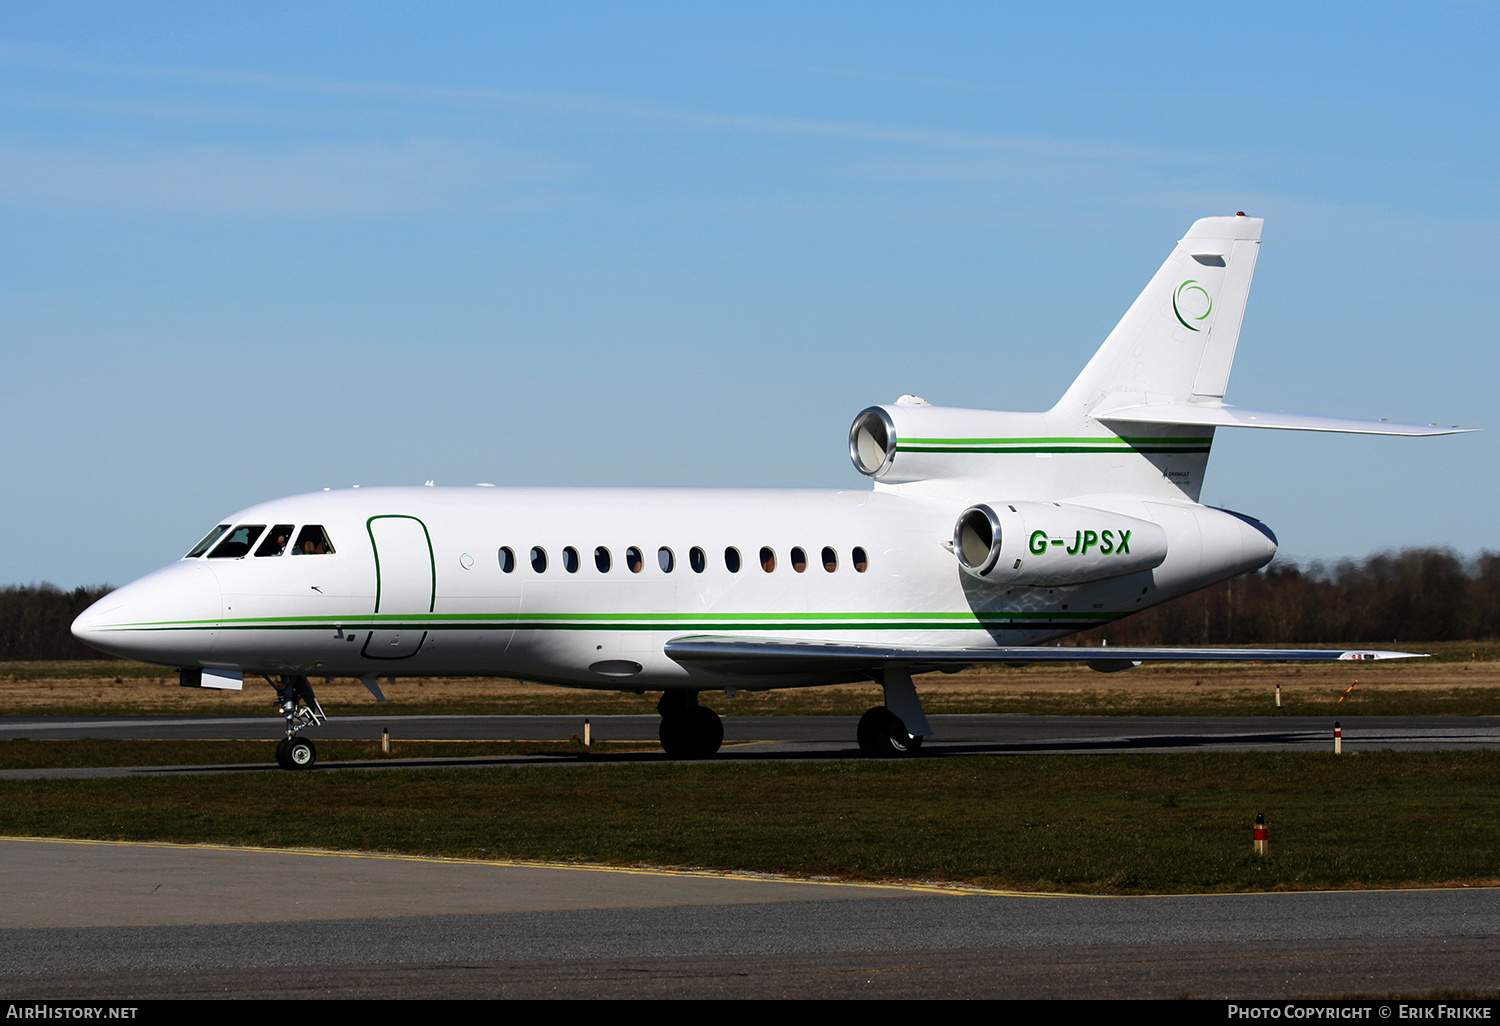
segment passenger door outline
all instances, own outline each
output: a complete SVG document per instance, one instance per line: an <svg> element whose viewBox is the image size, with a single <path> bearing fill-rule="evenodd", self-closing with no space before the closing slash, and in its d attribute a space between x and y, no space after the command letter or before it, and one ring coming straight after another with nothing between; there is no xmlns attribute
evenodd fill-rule
<svg viewBox="0 0 1500 1026"><path fill-rule="evenodd" d="M375 613L406 613L419 611L405 608L391 609L391 605L406 606L413 600L420 607L425 593L425 608L419 612L430 614L435 607L436 569L430 534L424 522L415 516L392 514L372 516L366 522L371 542L376 574ZM427 636L427 631L412 624L401 624L392 629L371 629L361 654L370 659L391 660L411 658L420 650ZM420 541L410 528L391 533L396 524L385 524L378 533L376 521L409 521L421 528ZM383 537L387 559L384 572L381 561L382 543L377 534ZM426 569L425 589L421 571L412 572L412 567L424 564ZM400 577L403 570L411 579Z"/></svg>

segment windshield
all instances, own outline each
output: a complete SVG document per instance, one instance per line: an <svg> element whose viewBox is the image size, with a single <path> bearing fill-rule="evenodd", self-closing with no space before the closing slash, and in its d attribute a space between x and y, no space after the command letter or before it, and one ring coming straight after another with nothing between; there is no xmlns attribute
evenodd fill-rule
<svg viewBox="0 0 1500 1026"><path fill-rule="evenodd" d="M274 526L254 553L256 557L278 556L283 554L289 543L294 526L290 524L279 524Z"/></svg>
<svg viewBox="0 0 1500 1026"><path fill-rule="evenodd" d="M202 555L222 534L228 530L230 525L226 524L220 524L210 531L184 558L195 558Z"/></svg>
<svg viewBox="0 0 1500 1026"><path fill-rule="evenodd" d="M209 554L208 558L241 558L247 554L255 541L264 530L266 525L238 525Z"/></svg>

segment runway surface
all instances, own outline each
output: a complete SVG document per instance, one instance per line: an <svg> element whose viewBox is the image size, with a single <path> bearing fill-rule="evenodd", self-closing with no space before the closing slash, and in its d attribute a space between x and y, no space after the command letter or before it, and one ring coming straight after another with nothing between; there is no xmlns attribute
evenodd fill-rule
<svg viewBox="0 0 1500 1026"><path fill-rule="evenodd" d="M1276 997L1495 992L1500 943L1500 891L1491 889L1111 898L1040 896L908 887L875 887L756 878L201 847L0 839L0 991L6 998L315 997Z"/></svg>
<svg viewBox="0 0 1500 1026"><path fill-rule="evenodd" d="M987 754L1149 752L1201 750L1332 750L1334 719L1306 717L1083 717L978 715L940 715L929 717L937 734L924 743L922 757ZM0 737L128 739L279 739L285 733L278 717L0 717ZM309 738L379 739L384 728L397 740L564 740L585 730L582 716L362 716L342 718L302 733ZM856 717L828 716L724 717L725 743L720 760L841 759L860 758L855 741ZM1463 749L1500 747L1500 717L1373 717L1342 717L1345 751L1381 749ZM591 718L592 735L599 740L656 740L659 721L657 716L603 716ZM438 765L553 764L572 762L552 756L506 758L401 760L366 763L321 763L322 768L390 768ZM168 769L0 770L0 779L83 776L160 775ZM658 751L594 756L619 761L660 761L666 757ZM241 772L265 768L257 765L183 768L183 772Z"/></svg>

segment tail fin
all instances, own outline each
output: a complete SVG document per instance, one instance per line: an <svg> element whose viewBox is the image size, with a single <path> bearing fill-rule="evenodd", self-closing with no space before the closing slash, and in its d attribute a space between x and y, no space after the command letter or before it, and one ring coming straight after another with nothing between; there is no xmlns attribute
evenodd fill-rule
<svg viewBox="0 0 1500 1026"><path fill-rule="evenodd" d="M1263 221L1239 215L1201 219L1194 224L1057 404L1047 413L1020 413L936 407L912 396L860 413L850 431L850 454L857 468L877 484L956 502L989 501L1000 495L1032 501L1066 501L1106 494L1198 502L1216 428L1241 427L1409 436L1456 433L1463 428L1350 420L1238 408L1223 403L1257 257Z"/></svg>
<svg viewBox="0 0 1500 1026"><path fill-rule="evenodd" d="M1059 402L1056 411L1088 415L1098 408L1201 401L1217 405L1225 394L1258 252L1263 219L1240 216L1204 218L1196 221Z"/></svg>

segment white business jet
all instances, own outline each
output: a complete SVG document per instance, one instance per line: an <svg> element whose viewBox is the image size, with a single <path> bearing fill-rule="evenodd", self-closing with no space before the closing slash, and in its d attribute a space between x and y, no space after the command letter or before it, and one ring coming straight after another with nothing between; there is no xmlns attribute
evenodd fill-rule
<svg viewBox="0 0 1500 1026"><path fill-rule="evenodd" d="M1416 436L1454 433L1458 428L1344 420L1241 409L1223 402L1264 222L1242 215L1197 220L1059 402L1046 413L1012 413L937 407L911 395L857 414L849 436L850 456L873 490L583 489L388 487L327 491L264 503L226 517L180 560L102 598L75 620L73 634L103 652L178 668L184 685L239 688L248 673L270 681L288 730L277 759L287 769L313 766L316 748L300 732L325 720L309 678L359 677L380 700L379 677L487 675L591 689L660 690L660 742L671 757L706 757L721 747L723 725L699 694L879 680L886 703L865 713L856 732L861 750L872 755L912 754L931 733L912 675L985 663L1081 662L1107 672L1159 660L1302 660L1394 658L1401 652L1323 650L1235 650L1041 646L1266 565L1278 548L1272 530L1249 516L1197 503L1216 428L1235 427Z"/></svg>

